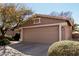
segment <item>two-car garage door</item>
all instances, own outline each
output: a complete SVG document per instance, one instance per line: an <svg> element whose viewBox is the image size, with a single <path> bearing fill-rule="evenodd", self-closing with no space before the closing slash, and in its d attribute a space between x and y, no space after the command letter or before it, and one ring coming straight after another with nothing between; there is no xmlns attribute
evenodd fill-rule
<svg viewBox="0 0 79 59"><path fill-rule="evenodd" d="M26 42L30 42L43 43L50 43L58 41L59 37L59 30L58 26L48 26L46 27L42 27L28 28L23 28L23 41Z"/></svg>

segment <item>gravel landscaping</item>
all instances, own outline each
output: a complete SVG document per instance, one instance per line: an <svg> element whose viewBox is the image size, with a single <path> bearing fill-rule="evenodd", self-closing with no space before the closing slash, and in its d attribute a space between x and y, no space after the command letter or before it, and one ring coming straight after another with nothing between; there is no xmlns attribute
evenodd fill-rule
<svg viewBox="0 0 79 59"><path fill-rule="evenodd" d="M0 56L26 56L26 54L24 54L15 49L11 48L13 47L7 46L6 47L6 52L7 53L3 54L3 47L0 47ZM28 54L28 56L29 56L29 55Z"/></svg>

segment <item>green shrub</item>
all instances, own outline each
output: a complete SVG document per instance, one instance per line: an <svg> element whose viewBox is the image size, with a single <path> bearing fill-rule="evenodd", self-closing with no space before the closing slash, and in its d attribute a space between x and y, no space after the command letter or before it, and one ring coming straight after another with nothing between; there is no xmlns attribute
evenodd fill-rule
<svg viewBox="0 0 79 59"><path fill-rule="evenodd" d="M4 38L5 39L0 39L0 46L2 46L10 44L10 41L8 39Z"/></svg>
<svg viewBox="0 0 79 59"><path fill-rule="evenodd" d="M20 33L16 33L15 36L11 37L16 41L19 41L20 37Z"/></svg>
<svg viewBox="0 0 79 59"><path fill-rule="evenodd" d="M49 47L48 51L48 55L51 56L79 56L79 42L75 41L71 41L65 40L64 41L56 42Z"/></svg>

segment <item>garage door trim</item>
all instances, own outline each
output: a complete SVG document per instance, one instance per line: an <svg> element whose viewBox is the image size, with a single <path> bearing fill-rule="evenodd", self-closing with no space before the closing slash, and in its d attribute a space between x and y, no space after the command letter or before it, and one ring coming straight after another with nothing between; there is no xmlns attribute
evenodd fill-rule
<svg viewBox="0 0 79 59"><path fill-rule="evenodd" d="M50 24L40 25L31 26L23 27L19 28L21 29L21 37L20 41L24 40L23 39L23 28L33 28L40 27L53 26L58 25L59 27L58 32L59 30L59 41L63 40L62 39L62 33L61 28L62 26L68 24L65 22L61 23Z"/></svg>

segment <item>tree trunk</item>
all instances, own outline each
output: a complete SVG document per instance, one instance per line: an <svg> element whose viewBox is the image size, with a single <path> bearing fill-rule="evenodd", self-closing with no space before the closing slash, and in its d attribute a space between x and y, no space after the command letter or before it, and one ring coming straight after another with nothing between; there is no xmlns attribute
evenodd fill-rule
<svg viewBox="0 0 79 59"><path fill-rule="evenodd" d="M2 35L1 35L0 39L4 39L5 37L5 31L3 30L3 26L0 30Z"/></svg>

